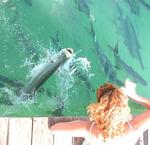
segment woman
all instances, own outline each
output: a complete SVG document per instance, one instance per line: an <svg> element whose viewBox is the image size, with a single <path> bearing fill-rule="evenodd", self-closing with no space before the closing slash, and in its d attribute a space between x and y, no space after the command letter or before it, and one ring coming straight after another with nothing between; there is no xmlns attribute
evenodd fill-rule
<svg viewBox="0 0 150 145"><path fill-rule="evenodd" d="M84 137L88 141L90 145L126 145L135 145L135 144L140 136L143 132L144 131L150 127L150 99L144 98L137 95L135 89L136 85L128 80L127 80L124 88L119 88L113 84L107 83L101 86L97 91L97 103L90 104L87 109L87 111L89 115L89 121L75 121L62 123L58 123L54 125L50 128L51 132L56 135L58 134L66 136L80 137ZM147 109L148 110L143 113L138 115L133 118L131 118L130 109L128 105L128 98L130 98L140 104L146 107Z"/></svg>

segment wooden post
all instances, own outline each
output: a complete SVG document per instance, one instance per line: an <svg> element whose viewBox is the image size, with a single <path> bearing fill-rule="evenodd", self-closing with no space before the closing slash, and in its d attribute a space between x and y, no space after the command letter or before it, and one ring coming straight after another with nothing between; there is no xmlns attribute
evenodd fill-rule
<svg viewBox="0 0 150 145"><path fill-rule="evenodd" d="M8 145L31 145L31 141L32 129L32 119L30 118L9 118L9 125L8 140Z"/></svg>
<svg viewBox="0 0 150 145"><path fill-rule="evenodd" d="M150 128L149 126L148 133L148 144L150 144Z"/></svg>
<svg viewBox="0 0 150 145"><path fill-rule="evenodd" d="M7 140L8 126L8 118L0 118L0 145L7 145Z"/></svg>
<svg viewBox="0 0 150 145"><path fill-rule="evenodd" d="M51 136L48 126L48 118L46 117L41 118L43 117L35 117L37 118L33 118L33 132L32 141L32 145L52 145L50 144L52 140L51 141Z"/></svg>

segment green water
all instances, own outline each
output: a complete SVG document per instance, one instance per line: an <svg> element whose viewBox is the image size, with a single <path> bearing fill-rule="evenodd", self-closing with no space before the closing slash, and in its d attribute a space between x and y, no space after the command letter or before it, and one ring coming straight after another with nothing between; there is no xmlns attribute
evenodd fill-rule
<svg viewBox="0 0 150 145"><path fill-rule="evenodd" d="M86 58L91 67L86 71L82 73L86 76L86 80L75 75L70 76L63 72L62 77L59 77L61 69L55 72L43 85L44 91L40 91L37 93L34 101L22 102L16 103L17 98L16 93L16 88L14 88L10 85L3 86L3 82L0 81L0 108L0 116L38 116L61 115L86 115L86 106L91 102L95 101L95 89L101 84L107 81L120 85L125 82L126 78L129 78L137 83L137 92L142 95L148 98L149 96L150 84L149 86L150 79L149 75L150 69L149 57L150 53L149 45L150 39L149 31L150 19L149 20L150 9L140 1L132 1L129 4L127 0L42 0L0 0L0 74L14 80L19 80L24 83L28 82L27 76L33 67L39 64L48 57L53 57L47 53L58 52L63 48L67 48L69 47L74 49L75 59L82 58ZM131 101L128 103L131 107L132 113L137 114L145 109ZM118 53L116 57L111 49L118 45ZM63 108L56 112L56 110L61 105L58 103L63 103ZM124 61L125 65L120 64L120 59ZM82 66L80 66L79 71L82 71ZM133 73L134 70L139 76ZM144 1L150 5L147 0Z"/></svg>

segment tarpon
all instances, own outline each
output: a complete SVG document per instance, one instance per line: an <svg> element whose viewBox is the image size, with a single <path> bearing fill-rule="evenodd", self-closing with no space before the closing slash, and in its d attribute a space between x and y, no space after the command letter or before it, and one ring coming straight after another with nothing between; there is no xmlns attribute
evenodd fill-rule
<svg viewBox="0 0 150 145"><path fill-rule="evenodd" d="M139 42L137 37L136 32L129 18L129 17L124 14L123 13L121 9L117 3L116 1L116 6L119 14L120 28L121 28L120 30L122 33L123 39L124 37L124 42L130 53L132 57L138 60L140 64L142 69L144 69L144 67L142 59L140 52L141 46Z"/></svg>
<svg viewBox="0 0 150 145"><path fill-rule="evenodd" d="M127 2L128 6L129 5L131 12L132 13L138 16L140 16L140 11L139 2L138 4L137 0L125 0L123 1Z"/></svg>
<svg viewBox="0 0 150 145"><path fill-rule="evenodd" d="M91 91L94 91L94 89L91 83L89 76L86 72L82 71L81 68L77 68L75 64L74 64L69 67L73 68L71 69L74 70L73 74L82 81L83 81L87 89Z"/></svg>
<svg viewBox="0 0 150 145"><path fill-rule="evenodd" d="M150 4L148 3L144 0L138 0L144 7L145 5L145 9L146 7L149 11L150 9Z"/></svg>
<svg viewBox="0 0 150 145"><path fill-rule="evenodd" d="M28 97L34 97L35 91L40 88L45 81L57 70L59 66L63 64L68 58L72 56L73 50L74 49L69 48L61 50L57 55L57 57L53 62L49 62L45 63L41 69L27 81L28 82L24 84L20 81L14 80L7 77L3 75L0 75L0 86L3 87L3 84L7 86L10 86L16 88L17 97L18 95L22 101L24 101L28 99Z"/></svg>
<svg viewBox="0 0 150 145"><path fill-rule="evenodd" d="M141 84L146 86L147 84L146 80L143 80L145 79L133 69L130 65L126 64L122 58L118 55L118 41L116 45L113 49L111 46L109 46L113 51L114 56L117 68L120 68L127 72L134 80L140 82Z"/></svg>
<svg viewBox="0 0 150 145"><path fill-rule="evenodd" d="M28 6L32 6L32 0L24 0L24 1Z"/></svg>
<svg viewBox="0 0 150 145"><path fill-rule="evenodd" d="M51 75L58 69L58 67L62 64L72 55L73 51L73 50L69 48L67 49L63 49L58 55L57 59L52 63L53 62L48 62L44 64L42 68L29 80L21 90L20 92L21 100L26 100L28 95L30 95L30 93L33 97L35 92Z"/></svg>
<svg viewBox="0 0 150 145"><path fill-rule="evenodd" d="M55 36L51 36L50 39L50 44L52 48L58 51L60 51L63 47L63 46L60 40L59 39L59 31L57 28L56 35Z"/></svg>
<svg viewBox="0 0 150 145"><path fill-rule="evenodd" d="M97 39L96 41L96 35L94 29L93 23L91 21L90 24L90 28L88 32L89 32L92 38L94 43L96 43Z"/></svg>
<svg viewBox="0 0 150 145"><path fill-rule="evenodd" d="M116 72L114 68L114 67L111 62L108 58L104 53L100 47L98 42L95 42L95 46L96 50L97 53L101 64L106 75L108 79L109 80L114 81L112 82L116 83L121 86L124 84L122 81L117 78Z"/></svg>
<svg viewBox="0 0 150 145"><path fill-rule="evenodd" d="M76 3L79 11L83 12L85 14L90 18L91 17L90 14L90 9L88 5L87 0L75 0Z"/></svg>
<svg viewBox="0 0 150 145"><path fill-rule="evenodd" d="M16 88L16 91L23 86L23 83L20 81L14 80L5 76L0 74L0 94L1 92L0 99L0 104L9 105L13 105L12 101L9 97L9 94L8 96L6 91L5 93L5 88L9 86L9 87L13 87ZM4 90L4 95L3 93Z"/></svg>
<svg viewBox="0 0 150 145"><path fill-rule="evenodd" d="M23 87L23 83L22 82L18 80L10 79L10 78L5 76L5 75L0 74L0 82L2 82L2 84L7 84L5 85L11 86L17 88L15 87L19 88Z"/></svg>
<svg viewBox="0 0 150 145"><path fill-rule="evenodd" d="M2 88L6 86L4 84L0 82L0 88Z"/></svg>
<svg viewBox="0 0 150 145"><path fill-rule="evenodd" d="M94 46L96 50L96 52L100 61L101 64L103 68L104 73L105 73L107 78L106 79L113 81L113 82L118 84L119 85L123 85L123 82L117 78L116 71L115 71L113 66L111 62L108 58L104 53L100 46L98 40L97 42L96 36L92 22L90 22L90 33L92 37Z"/></svg>

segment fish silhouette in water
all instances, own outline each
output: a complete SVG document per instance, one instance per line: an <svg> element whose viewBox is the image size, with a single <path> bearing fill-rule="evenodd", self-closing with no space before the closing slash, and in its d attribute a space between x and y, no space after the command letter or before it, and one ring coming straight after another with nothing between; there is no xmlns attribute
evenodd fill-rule
<svg viewBox="0 0 150 145"><path fill-rule="evenodd" d="M23 83L21 81L10 79L10 78L5 76L1 74L0 75L0 87L2 90L0 90L1 95L0 96L0 104L9 105L13 105L12 101L9 97L9 95L7 95L7 91L6 93L4 88L4 92L3 92L3 88L8 87L12 87L17 88L18 91L22 86L23 88Z"/></svg>
<svg viewBox="0 0 150 145"><path fill-rule="evenodd" d="M150 10L150 4L148 3L144 0L138 0L143 6L149 10Z"/></svg>
<svg viewBox="0 0 150 145"><path fill-rule="evenodd" d="M139 2L138 4L137 0L125 0L123 1L127 2L128 6L129 5L131 12L132 13L138 16L140 15L140 11Z"/></svg>
<svg viewBox="0 0 150 145"><path fill-rule="evenodd" d="M95 42L95 46L97 54L99 58L100 62L107 77L110 82L110 80L117 84L121 86L123 85L123 82L117 78L116 72L114 68L114 67L111 62L108 58L104 53L100 47L98 42Z"/></svg>
<svg viewBox="0 0 150 145"><path fill-rule="evenodd" d="M87 2L89 1L86 0L75 0L76 4L77 4L78 10L84 13L89 17L90 17L90 10Z"/></svg>
<svg viewBox="0 0 150 145"><path fill-rule="evenodd" d="M86 75L86 74L79 71L74 73L78 76L79 79L83 81L87 89L88 89L94 92L94 88L93 88L89 78L90 77Z"/></svg>
<svg viewBox="0 0 150 145"><path fill-rule="evenodd" d="M24 1L28 6L32 6L32 0L24 0Z"/></svg>
<svg viewBox="0 0 150 145"><path fill-rule="evenodd" d="M96 43L97 39L96 41L96 36L93 24L94 23L90 22L90 29L88 31L92 38L94 43Z"/></svg>
<svg viewBox="0 0 150 145"><path fill-rule="evenodd" d="M17 87L18 88L23 87L23 83L22 82L18 80L14 80L9 78L6 76L0 74L0 82L2 82L2 84L8 85L13 87Z"/></svg>
<svg viewBox="0 0 150 145"><path fill-rule="evenodd" d="M111 62L108 58L104 53L100 47L98 42L96 38L96 35L94 29L93 24L94 23L90 22L90 34L93 40L93 43L96 50L96 52L99 58L101 64L103 68L103 70L105 73L107 78L106 79L113 81L113 82L118 84L119 85L123 85L123 82L117 78L116 72Z"/></svg>
<svg viewBox="0 0 150 145"><path fill-rule="evenodd" d="M116 6L119 14L119 19L118 19L120 23L120 30L124 39L124 42L126 46L128 49L128 50L133 58L134 58L138 61L139 61L140 64L142 69L144 69L144 67L142 59L140 52L141 46L139 42L137 37L136 32L128 16L124 15L121 9L117 3L116 2Z"/></svg>
<svg viewBox="0 0 150 145"><path fill-rule="evenodd" d="M63 46L60 40L59 39L59 31L57 28L56 35L55 36L51 36L50 39L51 47L56 50L59 51L63 48Z"/></svg>
<svg viewBox="0 0 150 145"><path fill-rule="evenodd" d="M77 9L81 12L82 12L86 15L87 15L90 21L95 21L95 19L94 15L91 15L90 8L89 9L90 0L75 0L76 6L77 4Z"/></svg>
<svg viewBox="0 0 150 145"><path fill-rule="evenodd" d="M6 86L4 84L0 82L0 88L2 88Z"/></svg>
<svg viewBox="0 0 150 145"><path fill-rule="evenodd" d="M150 10L150 4L145 1L146 0L125 0L123 1L127 2L131 10L131 12L139 16L140 14L140 4L146 8L148 10Z"/></svg>
<svg viewBox="0 0 150 145"><path fill-rule="evenodd" d="M91 83L90 78L88 73L84 71L80 68L79 68L74 64L73 64L70 66L71 70L75 70L73 72L74 75L82 81L83 81L87 89L93 91L94 92L95 91Z"/></svg>
<svg viewBox="0 0 150 145"><path fill-rule="evenodd" d="M131 76L134 80L139 82L143 85L146 86L147 84L146 80L143 80L145 79L133 69L130 65L126 64L123 60L118 54L118 42L117 42L115 47L114 48L110 46L109 46L113 51L114 56L116 64L116 66L119 70L121 68L123 70Z"/></svg>

